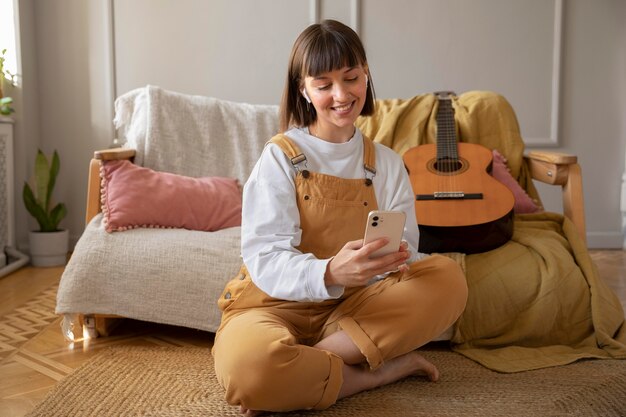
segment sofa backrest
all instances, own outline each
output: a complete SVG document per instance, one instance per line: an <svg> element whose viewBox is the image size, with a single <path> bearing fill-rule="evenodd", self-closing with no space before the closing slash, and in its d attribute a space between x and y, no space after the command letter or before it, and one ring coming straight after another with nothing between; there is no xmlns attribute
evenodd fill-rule
<svg viewBox="0 0 626 417"><path fill-rule="evenodd" d="M125 146L136 150L135 163L156 170L194 177L219 176L238 178L242 184L246 181L266 142L278 132L278 106L237 103L208 97L188 95L169 91L151 85L128 92L115 101L115 125L126 142Z"/></svg>

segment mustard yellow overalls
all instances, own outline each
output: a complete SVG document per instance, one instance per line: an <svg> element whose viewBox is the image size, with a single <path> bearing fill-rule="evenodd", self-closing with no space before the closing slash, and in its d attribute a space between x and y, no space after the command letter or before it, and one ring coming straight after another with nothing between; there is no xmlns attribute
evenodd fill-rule
<svg viewBox="0 0 626 417"><path fill-rule="evenodd" d="M363 354L373 371L385 361L414 350L438 336L454 323L464 309L467 297L467 287L463 272L455 262L443 256L433 255L411 264L408 272L391 274L382 280L366 287L346 288L342 298L320 302L296 302L271 298L253 283L245 266L226 286L218 303L223 312L221 325L216 335L213 350L216 374L226 393L226 402L253 410L280 411L303 409L325 409L335 402L342 384L342 359L334 354L311 346L341 328L348 334ZM365 179L346 179L299 169L295 179L297 204L299 209L302 234L301 243L297 248L304 253L313 253L318 259L326 259L335 255L348 241L362 239L369 211L378 209L373 184ZM302 155L299 149L287 136L279 135L269 141L278 145L290 159ZM369 139L364 138L364 166L375 167L375 147Z"/></svg>

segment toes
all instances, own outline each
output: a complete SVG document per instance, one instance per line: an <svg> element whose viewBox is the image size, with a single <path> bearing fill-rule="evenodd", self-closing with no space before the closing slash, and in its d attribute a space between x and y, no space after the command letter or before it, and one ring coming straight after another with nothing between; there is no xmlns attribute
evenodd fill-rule
<svg viewBox="0 0 626 417"><path fill-rule="evenodd" d="M428 376L431 382L437 382L439 379L440 375L438 370L433 364L432 369L433 370L428 371Z"/></svg>
<svg viewBox="0 0 626 417"><path fill-rule="evenodd" d="M423 370L426 374L430 380L430 381L435 382L439 379L439 372L435 365L428 361L424 359L424 366Z"/></svg>
<svg viewBox="0 0 626 417"><path fill-rule="evenodd" d="M260 416L264 413L262 411L252 410L245 408L242 406L240 406L240 411L239 409L240 414L244 416L245 417L255 417Z"/></svg>
<svg viewBox="0 0 626 417"><path fill-rule="evenodd" d="M240 414L244 416L245 417L252 417L256 415L255 412L255 411L248 409L242 406L240 406L240 411L239 409Z"/></svg>
<svg viewBox="0 0 626 417"><path fill-rule="evenodd" d="M430 381L435 382L439 380L440 375L438 370L434 364L430 362L422 356L414 352L416 356L418 364L418 374L426 375Z"/></svg>

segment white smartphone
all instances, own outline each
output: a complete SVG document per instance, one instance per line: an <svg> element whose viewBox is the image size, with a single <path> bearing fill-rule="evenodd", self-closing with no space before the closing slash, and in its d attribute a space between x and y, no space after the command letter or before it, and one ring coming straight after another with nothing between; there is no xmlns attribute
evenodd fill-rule
<svg viewBox="0 0 626 417"><path fill-rule="evenodd" d="M379 238L385 237L389 239L389 243L371 254L372 258L386 255L398 251L402 241L406 217L405 213L401 211L380 211L376 210L369 213L365 232L364 245Z"/></svg>

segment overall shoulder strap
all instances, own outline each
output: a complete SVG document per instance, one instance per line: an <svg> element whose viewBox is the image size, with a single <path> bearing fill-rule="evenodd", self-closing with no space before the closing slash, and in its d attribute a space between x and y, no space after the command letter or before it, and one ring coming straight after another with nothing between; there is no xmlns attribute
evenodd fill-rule
<svg viewBox="0 0 626 417"><path fill-rule="evenodd" d="M283 134L278 134L270 139L267 143L273 143L280 147L283 152L289 157L293 166L295 170L302 173L305 178L308 178L309 174L308 170L306 170L306 156L302 153L300 149L290 138Z"/></svg>
<svg viewBox="0 0 626 417"><path fill-rule="evenodd" d="M298 146L287 136L283 134L278 134L271 138L267 143L273 143L279 146L284 153L291 159L303 154L302 153Z"/></svg>
<svg viewBox="0 0 626 417"><path fill-rule="evenodd" d="M365 172L366 182L367 185L371 185L372 181L376 174L375 161L376 160L374 143L367 137L363 135L364 150L363 155L363 164Z"/></svg>

